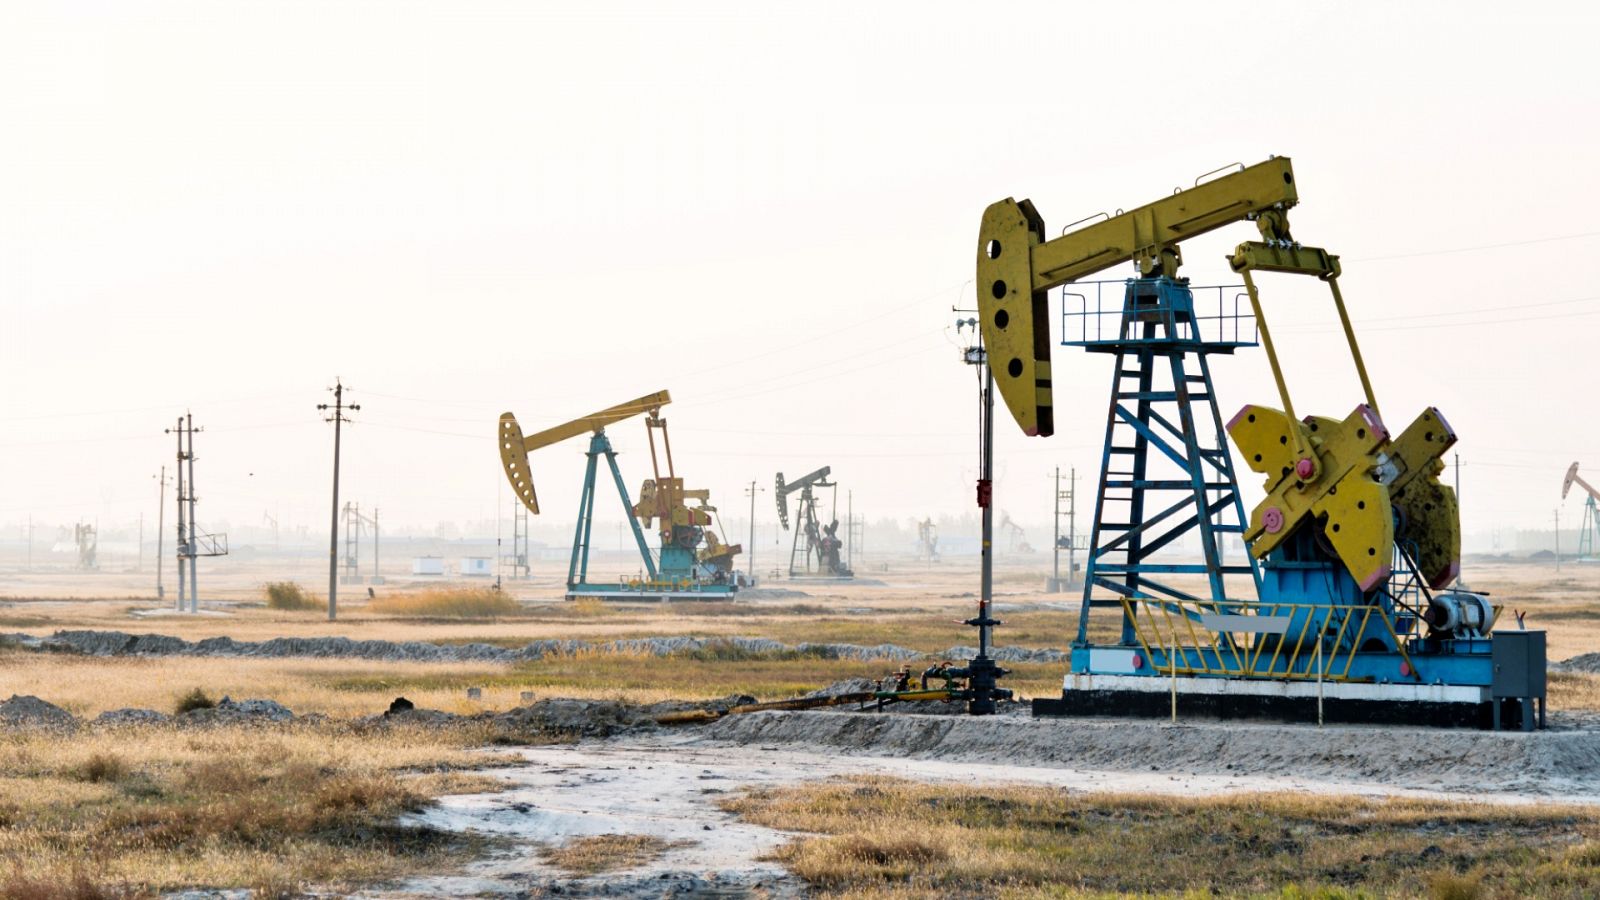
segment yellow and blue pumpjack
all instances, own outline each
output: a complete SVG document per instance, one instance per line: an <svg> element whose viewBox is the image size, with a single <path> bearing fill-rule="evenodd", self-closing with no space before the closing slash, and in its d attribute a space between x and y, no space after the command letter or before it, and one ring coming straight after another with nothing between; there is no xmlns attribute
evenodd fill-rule
<svg viewBox="0 0 1600 900"><path fill-rule="evenodd" d="M589 597L611 600L725 600L737 592L732 560L743 548L722 543L712 528L715 511L707 490L689 490L675 473L666 421L659 411L672 400L669 393L662 390L544 430L525 438L513 412L500 416L497 433L503 469L517 497L533 515L540 512L528 458L529 452L590 432L586 470L567 581L566 599ZM588 571L599 458L606 460L645 569L641 576L608 583L589 581ZM653 477L643 482L637 503L631 502L605 427L643 414L649 441ZM657 526L659 541L659 560L651 554L642 527ZM663 475L655 441L659 429L666 468Z"/></svg>
<svg viewBox="0 0 1600 900"><path fill-rule="evenodd" d="M1438 478L1456 436L1438 409L1428 408L1396 435L1380 413L1338 285L1339 257L1293 239L1287 219L1299 190L1289 158L1275 157L1256 165L1213 171L1161 200L1049 237L1032 202L1006 199L987 208L980 228L976 279L980 326L1000 395L1025 435L1046 437L1055 431L1048 292L1061 289L1063 344L1113 356L1112 393L1079 624L1061 697L1035 700L1035 715L1167 713L1169 686L1193 711L1224 716L1271 716L1530 728L1544 723L1545 633L1495 628L1498 610L1485 595L1451 588L1459 573L1459 514L1455 493ZM1311 276L1328 285L1365 400L1344 417L1296 416L1254 283L1258 272ZM1208 358L1259 345L1266 351L1281 406L1247 405L1224 424L1218 412ZM1241 221L1254 221L1262 240L1240 243L1227 261L1243 284L1199 289L1178 275L1181 241ZM1265 497L1246 517L1225 431L1252 471L1264 476ZM1115 282L1083 280L1104 269L1132 261L1139 276ZM1174 543L1198 535L1201 561L1174 561ZM1227 558L1231 535L1249 549L1242 560ZM1114 628L1097 628L1096 609L1113 613Z"/></svg>

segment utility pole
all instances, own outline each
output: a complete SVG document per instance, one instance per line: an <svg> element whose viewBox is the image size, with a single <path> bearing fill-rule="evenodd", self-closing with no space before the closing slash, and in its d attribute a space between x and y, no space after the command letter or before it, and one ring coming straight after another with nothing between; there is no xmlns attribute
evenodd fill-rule
<svg viewBox="0 0 1600 900"><path fill-rule="evenodd" d="M753 556L755 544L755 498L758 493L764 492L764 488L759 488L757 480L752 480L744 492L750 499L749 547L747 551L747 577L753 586L755 583Z"/></svg>
<svg viewBox="0 0 1600 900"><path fill-rule="evenodd" d="M847 490L847 519L849 524L847 530L846 565L853 570L853 556L855 541L855 518L853 514L853 490Z"/></svg>
<svg viewBox="0 0 1600 900"><path fill-rule="evenodd" d="M1075 467L1069 469L1070 487L1069 505L1068 512L1069 524L1068 535L1069 539L1068 550L1069 574L1068 579L1070 584L1074 578L1077 567L1075 562L1076 544L1075 517L1076 480Z"/></svg>
<svg viewBox="0 0 1600 900"><path fill-rule="evenodd" d="M158 502L158 549L156 557L157 591L157 600L164 599L164 589L162 579L164 544L164 494L166 482L164 465L162 465L159 477Z"/></svg>
<svg viewBox="0 0 1600 900"><path fill-rule="evenodd" d="M183 565L187 550L187 534L185 524L185 482L183 465L184 451L182 430L183 420L181 415L177 420L176 428L166 430L177 435L176 489L177 511L176 562L178 581L177 611L184 611L187 594L187 576Z"/></svg>
<svg viewBox="0 0 1600 900"><path fill-rule="evenodd" d="M1560 563L1561 559L1559 545L1559 507L1554 512L1555 532L1554 536L1555 554L1556 572L1560 573Z"/></svg>
<svg viewBox="0 0 1600 900"><path fill-rule="evenodd" d="M190 612L198 614L197 557L199 552L196 515L196 504L197 498L193 465L195 458L193 443L195 429L192 423L192 413L185 413L185 428L188 438L188 445L185 457L187 465L188 507L188 539L189 587Z"/></svg>
<svg viewBox="0 0 1600 900"><path fill-rule="evenodd" d="M379 556L380 550L379 509L374 507L372 516L373 540L373 575L370 584L381 585L386 583L380 574L380 560ZM499 520L497 514L497 546L499 542L498 530L499 526Z"/></svg>
<svg viewBox="0 0 1600 900"><path fill-rule="evenodd" d="M1075 556L1075 501L1076 479L1075 467L1069 470L1069 486L1064 492L1060 486L1059 465L1054 471L1055 485L1055 525L1054 576L1051 580L1049 587L1051 593L1063 592L1068 589L1074 581L1076 569ZM1068 518L1069 525L1064 544L1060 528L1060 519L1063 514L1061 503L1064 499L1068 505L1065 514ZM1068 576L1063 580L1060 575L1060 553L1063 548L1068 552Z"/></svg>
<svg viewBox="0 0 1600 900"><path fill-rule="evenodd" d="M225 535L206 535L203 543L198 530L196 508L197 496L195 488L194 464L195 456L193 444L194 434L204 429L194 427L191 413L178 417L174 428L167 429L167 433L175 433L177 437L177 497L178 517L177 532L177 565L179 577L178 611L184 611L186 598L188 612L198 613L197 560L198 555L217 556L227 554Z"/></svg>
<svg viewBox="0 0 1600 900"><path fill-rule="evenodd" d="M1050 586L1050 593L1061 591L1060 566L1059 568L1061 544L1059 522L1061 515L1060 503L1061 497L1059 465L1054 470L1055 490L1054 494L1053 541L1053 575Z"/></svg>
<svg viewBox="0 0 1600 900"><path fill-rule="evenodd" d="M339 500L340 452L341 425L349 420L344 417L344 411L359 411L360 406L355 404L347 405L343 404L343 388L341 379L336 378L336 386L332 390L335 396L335 402L332 406L333 415L325 420L335 423L335 439L332 488L328 614L329 621L336 620L337 606L336 595L337 591ZM317 405L318 410L327 411L331 407L326 403Z"/></svg>

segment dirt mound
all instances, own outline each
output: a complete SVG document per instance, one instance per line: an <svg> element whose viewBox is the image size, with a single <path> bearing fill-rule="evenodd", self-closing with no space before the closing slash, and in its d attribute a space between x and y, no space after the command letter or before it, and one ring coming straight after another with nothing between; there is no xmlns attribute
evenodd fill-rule
<svg viewBox="0 0 1600 900"><path fill-rule="evenodd" d="M749 655L803 654L828 659L904 661L923 658L964 659L976 654L975 648L956 647L939 654L928 654L889 643L872 646L838 643L802 643L792 646L767 638L737 636L708 638L668 636L593 642L577 640L538 640L514 649L479 643L452 645L417 641L353 640L345 637L277 638L254 642L215 637L192 642L173 636L154 634L130 634L118 631L64 630L45 638L21 635L18 642L38 650L79 653L98 656L123 656L308 657L420 662L453 661L516 663L575 653L581 651L659 656L731 651ZM993 650L994 657L1002 661L1057 661L1065 657L1061 650L1004 647Z"/></svg>
<svg viewBox="0 0 1600 900"><path fill-rule="evenodd" d="M1600 653L1591 652L1549 664L1548 669L1554 672L1566 672L1590 674L1600 673Z"/></svg>
<svg viewBox="0 0 1600 900"><path fill-rule="evenodd" d="M294 712L275 701L264 699L249 699L238 701L225 697L213 707L190 710L179 715L175 721L187 725L220 725L286 723L295 720Z"/></svg>
<svg viewBox="0 0 1600 900"><path fill-rule="evenodd" d="M605 737L625 732L655 728L654 718L641 707L621 702L565 699L547 699L493 716L496 723L521 731L554 732L591 737Z"/></svg>
<svg viewBox="0 0 1600 900"><path fill-rule="evenodd" d="M166 724L171 721L171 717L164 713L155 710L136 708L124 708L102 712L94 721L97 725L113 726Z"/></svg>
<svg viewBox="0 0 1600 900"><path fill-rule="evenodd" d="M78 723L77 717L64 709L31 695L12 695L9 699L0 703L0 723L14 727L37 727L70 728Z"/></svg>
<svg viewBox="0 0 1600 900"><path fill-rule="evenodd" d="M705 728L705 741L736 744L798 744L872 756L903 755L958 761L1003 761L1010 764L1094 770L1312 778L1339 781L1361 781L1450 792L1600 793L1600 731L1552 731L1529 734L1354 726L1324 727L1208 722L1174 725L1146 720L1039 720L1017 716L983 717L777 711L727 717Z"/></svg>

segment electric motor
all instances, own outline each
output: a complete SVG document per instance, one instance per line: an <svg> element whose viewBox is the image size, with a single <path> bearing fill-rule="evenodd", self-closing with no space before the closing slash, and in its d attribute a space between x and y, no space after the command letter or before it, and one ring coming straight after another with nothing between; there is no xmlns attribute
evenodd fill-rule
<svg viewBox="0 0 1600 900"><path fill-rule="evenodd" d="M1483 595L1461 591L1451 591L1433 595L1423 617L1433 632L1459 638L1482 637L1487 635L1493 619L1493 610L1487 598Z"/></svg>

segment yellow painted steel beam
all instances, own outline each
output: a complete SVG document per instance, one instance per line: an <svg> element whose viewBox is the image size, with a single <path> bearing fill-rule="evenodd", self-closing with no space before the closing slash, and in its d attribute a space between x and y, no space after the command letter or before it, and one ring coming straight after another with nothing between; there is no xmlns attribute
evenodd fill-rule
<svg viewBox="0 0 1600 900"><path fill-rule="evenodd" d="M983 216L977 249L976 288L980 327L1002 398L1025 434L1043 436L1054 432L1047 290L1131 260L1137 263L1142 275L1174 275L1181 262L1179 242L1241 220L1255 219L1264 238L1275 241L1288 239L1287 210L1299 201L1289 158L1278 157L1215 179L1047 240L1043 220L1030 201L1008 198L988 206Z"/></svg>
<svg viewBox="0 0 1600 900"><path fill-rule="evenodd" d="M642 414L655 412L671 402L670 392L662 390L600 411L536 433L525 439L524 446L528 452L589 432L595 432L609 425Z"/></svg>
<svg viewBox="0 0 1600 900"><path fill-rule="evenodd" d="M513 413L507 411L499 418L497 437L504 471L518 498L534 515L540 512L528 460L529 452L587 432L597 432L609 425L641 414L658 412L661 407L671 402L670 393L664 390L620 404L525 437Z"/></svg>

